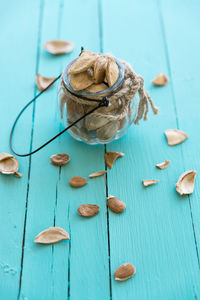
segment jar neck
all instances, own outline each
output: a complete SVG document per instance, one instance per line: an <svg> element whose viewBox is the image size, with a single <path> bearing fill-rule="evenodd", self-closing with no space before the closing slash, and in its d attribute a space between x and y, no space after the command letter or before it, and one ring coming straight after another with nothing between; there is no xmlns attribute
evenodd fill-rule
<svg viewBox="0 0 200 300"><path fill-rule="evenodd" d="M89 99L101 99L105 97L109 97L111 96L120 90L123 84L124 80L124 66L115 58L114 58L116 63L117 63L119 70L119 76L116 82L113 86L106 89L102 91L98 92L87 92L82 90L78 91L75 90L71 87L70 82L70 78L68 74L68 71L71 66L76 60L76 59L70 62L66 67L63 72L62 77L63 86L72 94L83 99L86 98L86 100Z"/></svg>

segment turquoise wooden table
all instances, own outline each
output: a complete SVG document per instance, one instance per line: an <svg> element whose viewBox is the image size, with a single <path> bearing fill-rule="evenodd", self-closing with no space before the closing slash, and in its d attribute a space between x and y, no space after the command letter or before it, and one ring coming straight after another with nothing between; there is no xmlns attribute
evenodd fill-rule
<svg viewBox="0 0 200 300"><path fill-rule="evenodd" d="M174 186L180 174L190 169L200 170L199 116L200 106L199 90L200 82L200 41L199 36L200 20L199 16L200 2L195 0L126 0L122 1L106 0L77 0L71 1L57 0L13 1L0 1L0 26L1 30L0 63L1 88L0 93L0 152L9 152L9 133L16 115L26 102L38 93L35 83L35 74L40 73L46 76L56 76L61 72L65 65L79 54L81 45L92 51L112 52L116 56L129 61L137 73L144 75L145 85L161 112L155 117L151 114L148 121L131 127L125 137L108 145L91 146L75 141L67 133L30 158L19 158L21 179L4 175L0 175L0 300L22 299L31 300L63 299L78 300L147 300L177 300L200 299L200 263L199 258L200 236L200 187L198 173L194 193L190 196L178 196ZM35 148L61 130L57 99L57 88L53 87L32 107L22 117L16 129L14 141L17 150L24 152ZM124 152L125 157L117 161L112 170L108 170L106 184L103 177L91 180L84 188L73 190L68 183L71 176L80 176L87 177L92 172L105 169L104 153L109 150ZM51 226L60 226L70 233L71 240L48 246L34 244L34 239L37 233ZM75 43L75 49L71 54L55 57L44 51L43 44L50 39L66 39ZM187 132L189 139L182 144L175 147L168 147L163 131L170 128L178 128ZM126 262L132 262L138 271L133 278L121 283L114 280L113 273L118 266ZM107 210L105 197L109 194L114 195L126 203L127 209L123 214L117 215ZM85 202L100 205L100 212L95 218L83 219L77 213L77 207ZM60 168L50 165L49 158L52 154L67 152L71 157L70 163L64 167ZM158 88L152 86L151 81L159 72L165 72L169 77L169 83L166 87ZM145 190L141 183L142 179L160 179L160 183ZM161 171L155 168L155 164L167 159L171 159L171 165L165 170Z"/></svg>

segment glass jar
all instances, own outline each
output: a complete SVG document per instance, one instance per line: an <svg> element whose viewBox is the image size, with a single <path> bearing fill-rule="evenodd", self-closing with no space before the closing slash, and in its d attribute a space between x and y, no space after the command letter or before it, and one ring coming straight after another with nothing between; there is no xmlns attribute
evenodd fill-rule
<svg viewBox="0 0 200 300"><path fill-rule="evenodd" d="M119 77L115 84L111 87L109 87L102 91L92 93L83 90L79 91L74 91L70 84L70 79L68 74L68 70L75 60L70 63L64 70L61 79L59 91L59 99L61 118L63 125L67 127L94 108L98 106L99 101L106 98L109 101L108 106L103 106L86 116L68 130L71 136L77 140L93 145L96 144L106 144L116 139L118 139L124 135L129 127L133 122L137 112L138 106L138 98L135 92L131 98L127 96L126 91L123 90L124 86L124 82L128 79L129 74L127 70L130 66L124 62L115 59L119 69Z"/></svg>

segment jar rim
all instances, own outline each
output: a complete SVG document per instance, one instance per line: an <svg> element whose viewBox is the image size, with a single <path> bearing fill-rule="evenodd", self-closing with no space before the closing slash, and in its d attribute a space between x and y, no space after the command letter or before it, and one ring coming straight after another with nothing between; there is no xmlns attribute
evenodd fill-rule
<svg viewBox="0 0 200 300"><path fill-rule="evenodd" d="M69 75L68 76L68 71L71 66L78 58L75 59L70 62L65 68L62 76L64 85L67 90L73 94L77 96L85 97L92 96L99 96L112 93L115 90L120 87L124 79L124 68L122 64L119 60L114 57L113 57L118 66L119 70L119 76L117 80L114 85L102 91L98 92L88 92L81 90L78 91L73 89L70 84Z"/></svg>

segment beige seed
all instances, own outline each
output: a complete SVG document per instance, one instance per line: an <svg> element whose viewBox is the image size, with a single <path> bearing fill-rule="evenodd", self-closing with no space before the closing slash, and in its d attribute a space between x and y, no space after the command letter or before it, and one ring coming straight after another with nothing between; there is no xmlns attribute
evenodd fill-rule
<svg viewBox="0 0 200 300"><path fill-rule="evenodd" d="M175 186L176 187L176 191L181 195L185 195L190 194L192 193L194 189L195 179L197 173L198 172L194 170L190 170L185 172L179 177L178 181Z"/></svg>
<svg viewBox="0 0 200 300"><path fill-rule="evenodd" d="M112 167L117 158L122 157L124 157L124 153L111 151L110 152L106 152L105 157L105 162L107 166L111 169L112 169Z"/></svg>
<svg viewBox="0 0 200 300"><path fill-rule="evenodd" d="M91 138L88 134L87 130L85 128L81 128L80 130L80 134L86 141L90 141L91 139Z"/></svg>
<svg viewBox="0 0 200 300"><path fill-rule="evenodd" d="M70 239L69 235L63 228L57 227L51 227L39 233L36 237L34 241L35 243L46 244L51 244L56 243L62 240L68 240Z"/></svg>
<svg viewBox="0 0 200 300"><path fill-rule="evenodd" d="M6 153L4 153L4 152L0 154L0 161L2 161L9 158L13 158L13 155Z"/></svg>
<svg viewBox="0 0 200 300"><path fill-rule="evenodd" d="M10 154L5 153L1 153L0 156L0 173L9 175L10 174L14 174L18 171L19 167L19 164L17 158L16 158Z"/></svg>
<svg viewBox="0 0 200 300"><path fill-rule="evenodd" d="M70 161L70 157L69 155L65 153L61 153L61 154L52 155L50 158L52 164L59 166L61 166L65 165Z"/></svg>
<svg viewBox="0 0 200 300"><path fill-rule="evenodd" d="M50 53L54 55L59 55L68 53L72 52L73 48L74 48L74 44L72 42L61 40L53 40L49 41L44 44L44 48Z"/></svg>
<svg viewBox="0 0 200 300"><path fill-rule="evenodd" d="M160 181L158 180L143 180L142 182L145 187L155 184Z"/></svg>
<svg viewBox="0 0 200 300"><path fill-rule="evenodd" d="M114 137L116 134L118 130L119 126L119 121L111 121L109 122L100 128L97 129L96 133L97 137L101 140L108 140Z"/></svg>
<svg viewBox="0 0 200 300"><path fill-rule="evenodd" d="M94 64L94 63L98 56L98 54L85 50L83 50L82 53L71 66L68 71L69 76L70 75L73 74L77 74L85 71L92 67Z"/></svg>
<svg viewBox="0 0 200 300"><path fill-rule="evenodd" d="M46 86L50 86L48 85L53 82L56 78L57 77L45 77L40 74L37 74L36 79L36 83L39 90L42 91L48 87ZM48 88L49 90L53 85L53 84Z"/></svg>
<svg viewBox="0 0 200 300"><path fill-rule="evenodd" d="M117 198L111 195L109 195L107 199L107 204L110 209L114 212L116 213L120 213L124 211L126 208L126 204L124 202Z"/></svg>
<svg viewBox="0 0 200 300"><path fill-rule="evenodd" d="M123 281L126 280L131 277L136 273L136 269L135 268L131 263L125 263L123 264L117 268L117 269L114 274L115 280Z"/></svg>
<svg viewBox="0 0 200 300"><path fill-rule="evenodd" d="M169 160L167 160L161 163L157 164L156 163L156 167L160 169L164 169L168 167L171 161Z"/></svg>
<svg viewBox="0 0 200 300"><path fill-rule="evenodd" d="M161 86L165 86L168 82L168 77L163 73L161 73L157 75L152 82L154 85Z"/></svg>
<svg viewBox="0 0 200 300"><path fill-rule="evenodd" d="M106 70L106 79L108 83L109 87L113 86L116 82L119 76L119 70L118 66L113 58L108 58L108 62Z"/></svg>
<svg viewBox="0 0 200 300"><path fill-rule="evenodd" d="M80 205L78 208L78 213L82 216L87 217L91 217L99 213L99 206L90 204L82 204L84 205Z"/></svg>
<svg viewBox="0 0 200 300"><path fill-rule="evenodd" d="M93 79L96 84L102 83L104 81L106 68L107 68L108 58L102 55L100 55L96 60L94 64L94 68Z"/></svg>
<svg viewBox="0 0 200 300"><path fill-rule="evenodd" d="M92 131L90 130L95 130L103 126L109 122L109 120L105 118L96 116L97 115L92 114L88 116L87 116L85 120L85 125L87 129L87 130Z"/></svg>
<svg viewBox="0 0 200 300"><path fill-rule="evenodd" d="M73 187L81 187L87 184L87 182L85 178L77 176L73 177L72 177L69 182L69 184Z"/></svg>
<svg viewBox="0 0 200 300"><path fill-rule="evenodd" d="M90 178L94 178L99 177L107 173L107 171L98 171L89 175Z"/></svg>
<svg viewBox="0 0 200 300"><path fill-rule="evenodd" d="M107 85L103 83L98 83L100 84L93 84L84 90L87 92L90 93L97 93L105 90L109 87ZM101 95L99 96L95 96L96 99L97 98L99 97L100 98L103 96ZM94 97L94 96L91 96L91 98ZM90 96L89 97L90 99Z"/></svg>
<svg viewBox="0 0 200 300"><path fill-rule="evenodd" d="M168 144L168 145L173 146L181 143L185 141L188 137L186 133L180 130L174 129L169 129L165 131L165 134L167 138Z"/></svg>
<svg viewBox="0 0 200 300"><path fill-rule="evenodd" d="M70 76L70 83L71 87L75 90L82 90L87 88L93 84L93 81L91 76L89 72L87 71L85 71L78 74L75 74Z"/></svg>
<svg viewBox="0 0 200 300"><path fill-rule="evenodd" d="M73 125L70 129L74 134L79 135L79 129L75 126L77 125Z"/></svg>

